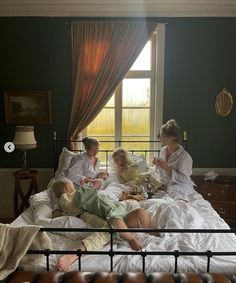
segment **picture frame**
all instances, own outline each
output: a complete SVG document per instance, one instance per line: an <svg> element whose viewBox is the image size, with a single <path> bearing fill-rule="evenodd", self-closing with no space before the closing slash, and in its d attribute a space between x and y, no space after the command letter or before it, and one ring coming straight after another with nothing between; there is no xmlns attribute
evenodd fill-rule
<svg viewBox="0 0 236 283"><path fill-rule="evenodd" d="M40 125L52 124L52 104L51 91L48 90L44 91L39 90L35 91L31 90L24 91L22 90L9 90L11 91L5 90L4 93L5 118L6 124L25 125Z"/></svg>

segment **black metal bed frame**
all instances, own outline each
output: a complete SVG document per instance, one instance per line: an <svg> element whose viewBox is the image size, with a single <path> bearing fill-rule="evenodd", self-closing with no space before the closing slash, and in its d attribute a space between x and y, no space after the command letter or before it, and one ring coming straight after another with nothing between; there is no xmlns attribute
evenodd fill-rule
<svg viewBox="0 0 236 283"><path fill-rule="evenodd" d="M213 256L236 256L236 251L224 252L215 252L210 250L197 252L183 252L178 250L170 251L148 251L144 250L138 251L115 251L113 247L114 241L113 237L115 232L134 232L138 233L142 232L146 233L148 232L171 233L236 233L236 229L149 229L139 228L117 229L111 228L41 228L39 232L106 232L110 234L110 251L83 251L79 249L77 250L28 250L27 254L40 254L46 256L46 268L49 272L50 255L74 254L78 256L78 269L80 272L82 267L81 258L84 255L108 255L110 258L110 271L113 272L113 259L115 255L140 255L142 258L142 272L145 272L146 266L146 256L164 255L173 256L174 258L174 273L178 273L178 258L181 256L207 256L207 262L206 271L210 273L210 261ZM63 147L71 143L82 143L82 141L74 140L58 140L56 137L56 133L54 132L53 146L54 158L54 172L56 171L60 154ZM150 141L128 141L122 140L116 141L104 141L113 143L120 147L124 143L159 143L162 142L158 140ZM132 153L144 153L145 159L148 153L157 153L159 156L160 150L150 149L149 150L142 149L138 150L128 150ZM187 150L188 141L187 136L187 132L185 131L183 136L182 145ZM108 154L114 150L108 149L106 150L100 150L100 152L104 152L106 157L106 170L108 167ZM83 149L72 150L81 153L83 153ZM61 144L58 152L57 144Z"/></svg>
<svg viewBox="0 0 236 283"><path fill-rule="evenodd" d="M113 270L113 259L115 255L140 255L142 258L142 272L145 273L146 265L146 257L149 256L166 255L170 256L174 256L174 273L178 273L178 258L181 256L207 256L207 261L206 272L209 273L210 271L210 261L213 256L236 256L236 251L224 252L215 252L210 250L197 252L183 252L178 250L170 251L148 251L144 250L138 251L115 251L113 247L114 241L113 237L115 232L128 232L145 233L149 232L170 233L228 233L236 233L236 229L155 229L139 228L117 229L111 227L109 228L41 228L39 232L105 232L110 233L110 251L83 251L79 249L77 250L48 250L50 249L42 250L28 250L26 254L37 255L44 255L46 258L46 270L49 271L50 269L50 255L57 255L74 254L78 256L78 271L81 271L82 267L81 257L84 255L108 255L110 258L110 272L114 271Z"/></svg>
<svg viewBox="0 0 236 283"><path fill-rule="evenodd" d="M79 145L82 145L82 140L58 139L57 140L57 135L54 131L53 144L54 168L54 172L55 174L58 165L59 157L63 147L66 147L72 143ZM159 140L149 140L144 141L140 140L141 141L133 140L135 141L127 140L104 140L104 142L108 143L112 143L116 145L117 147L121 147L123 143L142 143L151 144L155 147L155 144L159 144L162 142ZM132 153L132 154L137 153L143 153L145 158L146 160L147 158L147 154L150 153L157 153L158 157L159 156L160 152L160 150L156 149L132 149L128 151ZM100 149L99 152L104 153L105 153L106 160L105 165L106 170L108 169L109 161L109 154L113 152L115 150L111 149ZM183 138L181 142L180 142L187 151L188 147L187 131L183 131ZM82 153L85 151L82 149L74 149L73 152ZM58 149L58 144L60 145Z"/></svg>

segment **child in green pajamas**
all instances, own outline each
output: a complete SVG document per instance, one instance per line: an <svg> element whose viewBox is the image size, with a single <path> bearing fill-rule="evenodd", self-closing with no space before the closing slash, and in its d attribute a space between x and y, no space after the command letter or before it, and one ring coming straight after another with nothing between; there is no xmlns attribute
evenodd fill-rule
<svg viewBox="0 0 236 283"><path fill-rule="evenodd" d="M59 203L63 211L68 215L81 217L86 212L97 216L107 221L108 223L116 228L128 228L126 227L135 228L141 227L146 228L151 228L151 223L150 218L145 209L139 208L127 214L125 208L120 204L107 199L103 196L99 195L96 187L92 186L88 184L81 186L76 190L75 189L73 183L64 177L63 179L60 179L54 183L53 188L55 194L59 199ZM140 250L142 246L135 237L133 233L127 232L122 232L118 234L124 239L128 241L132 249L136 250ZM77 257L73 260L74 262Z"/></svg>

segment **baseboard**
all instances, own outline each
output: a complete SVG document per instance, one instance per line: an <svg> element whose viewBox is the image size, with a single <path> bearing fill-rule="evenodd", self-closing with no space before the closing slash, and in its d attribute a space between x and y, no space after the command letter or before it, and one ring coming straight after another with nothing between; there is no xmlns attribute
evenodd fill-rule
<svg viewBox="0 0 236 283"><path fill-rule="evenodd" d="M236 168L193 168L193 175L203 175L208 172L212 170L214 170L218 175L227 176L236 176Z"/></svg>

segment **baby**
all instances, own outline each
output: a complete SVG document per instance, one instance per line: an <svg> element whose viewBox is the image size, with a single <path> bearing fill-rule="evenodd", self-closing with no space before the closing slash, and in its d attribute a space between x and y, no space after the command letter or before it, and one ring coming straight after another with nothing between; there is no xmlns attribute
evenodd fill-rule
<svg viewBox="0 0 236 283"><path fill-rule="evenodd" d="M104 181L108 179L109 175L109 173L105 170L100 171L97 175L97 178L100 179L104 180Z"/></svg>
<svg viewBox="0 0 236 283"><path fill-rule="evenodd" d="M142 185L144 185L146 179L149 174L147 173L139 173L138 170L138 165L136 164L130 159L128 151L122 148L118 148L113 152L112 157L114 167L118 178L120 182L121 183L128 186L132 187L136 187ZM159 181L153 177L151 175L150 179L152 186L156 189L158 189L161 185Z"/></svg>
<svg viewBox="0 0 236 283"><path fill-rule="evenodd" d="M108 172L105 169L104 171L100 171L97 175L97 177L101 182L102 183L100 188L101 190L106 188L107 186L113 182L112 178L110 177Z"/></svg>
<svg viewBox="0 0 236 283"><path fill-rule="evenodd" d="M55 194L59 199L59 203L61 208L67 215L74 216L78 216L82 214L86 211L99 217L107 221L108 223L116 228L121 228L123 229L128 227L133 228L143 227L144 228L151 228L151 224L150 217L144 209L140 208L130 212L131 213L126 213L126 209L120 204L113 201L108 200L105 196L99 195L97 190L96 185L85 184L80 186L76 191L73 184L69 179L64 178L60 179L54 183L52 188ZM124 239L128 241L132 249L136 250L140 250L142 247L141 243L136 239L133 233L127 232L120 232L119 235Z"/></svg>
<svg viewBox="0 0 236 283"><path fill-rule="evenodd" d="M81 180L80 185L89 184L93 185L95 187L100 190L104 189L107 185L111 183L112 181L109 177L108 171L104 170L102 171L101 171L97 174L96 178L86 178Z"/></svg>

